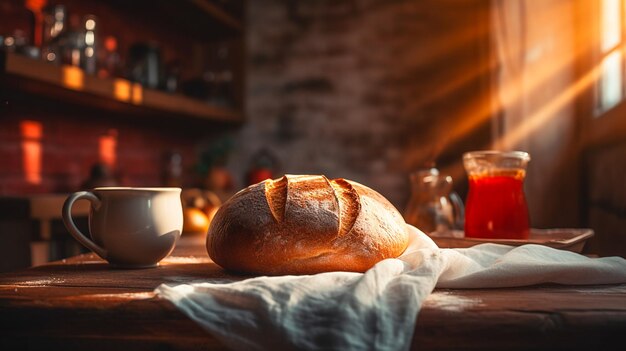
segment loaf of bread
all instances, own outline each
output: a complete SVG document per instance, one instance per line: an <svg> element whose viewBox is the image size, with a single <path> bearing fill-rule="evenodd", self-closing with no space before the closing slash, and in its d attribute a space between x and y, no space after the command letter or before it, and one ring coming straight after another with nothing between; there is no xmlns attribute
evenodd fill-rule
<svg viewBox="0 0 626 351"><path fill-rule="evenodd" d="M212 260L225 269L236 272L269 275L310 274L332 271L364 272L383 259L397 257L406 249L409 239L403 217L393 205L379 193L359 183L343 179L330 180L321 175L287 175L279 179L264 181L241 190L224 203L215 215L208 230L207 251Z"/></svg>

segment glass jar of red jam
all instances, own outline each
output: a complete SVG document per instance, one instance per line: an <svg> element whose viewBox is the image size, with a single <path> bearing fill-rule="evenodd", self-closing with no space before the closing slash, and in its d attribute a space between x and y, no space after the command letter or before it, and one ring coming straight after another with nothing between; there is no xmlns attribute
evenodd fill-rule
<svg viewBox="0 0 626 351"><path fill-rule="evenodd" d="M530 160L529 154L521 151L504 152L500 151L474 151L463 154L463 160L464 166L469 178L469 189L465 206L465 222L464 227L465 237L474 238L497 239L528 239L530 230L528 208L524 192L524 182L527 164Z"/></svg>

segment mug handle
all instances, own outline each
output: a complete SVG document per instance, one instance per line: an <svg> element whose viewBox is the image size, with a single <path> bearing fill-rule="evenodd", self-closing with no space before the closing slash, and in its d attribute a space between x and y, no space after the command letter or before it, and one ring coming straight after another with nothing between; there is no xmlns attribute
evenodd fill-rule
<svg viewBox="0 0 626 351"><path fill-rule="evenodd" d="M70 195L66 200L63 206L62 212L62 216L65 226L73 237L83 245L94 252L103 259L106 259L107 255L107 251L93 242L78 229L73 220L71 213L71 209L75 201L82 199L88 200L92 205L96 209L100 207L101 203L100 199L92 193L87 191L82 191L80 192L76 192Z"/></svg>

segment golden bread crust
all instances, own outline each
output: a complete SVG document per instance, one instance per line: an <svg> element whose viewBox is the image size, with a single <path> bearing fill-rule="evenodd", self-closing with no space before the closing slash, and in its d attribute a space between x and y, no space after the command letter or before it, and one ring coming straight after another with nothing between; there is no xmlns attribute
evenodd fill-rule
<svg viewBox="0 0 626 351"><path fill-rule="evenodd" d="M279 179L265 181L245 188L226 201L215 214L208 231L207 242L207 251L212 260L225 269L239 272L268 275L311 274L332 271L364 272L382 259L398 257L408 246L408 235L403 217L393 205L379 193L357 182L341 179L330 180L321 175L287 175Z"/></svg>

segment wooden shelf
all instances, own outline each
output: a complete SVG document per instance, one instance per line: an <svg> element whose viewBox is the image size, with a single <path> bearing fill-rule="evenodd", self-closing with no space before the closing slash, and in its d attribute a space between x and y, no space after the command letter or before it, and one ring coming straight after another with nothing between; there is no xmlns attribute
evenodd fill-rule
<svg viewBox="0 0 626 351"><path fill-rule="evenodd" d="M133 114L150 114L167 115L172 118L184 118L198 120L227 122L232 123L241 122L243 118L239 111L217 106L212 106L204 102L178 94L173 94L144 88L140 85L121 78L103 79L86 74L79 68L71 66L57 66L16 54L0 52L0 76L3 81L2 85L28 93L45 97L54 98L62 101Z"/></svg>

